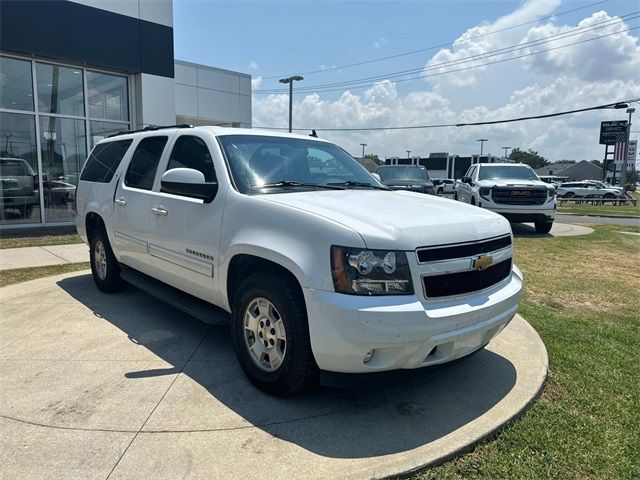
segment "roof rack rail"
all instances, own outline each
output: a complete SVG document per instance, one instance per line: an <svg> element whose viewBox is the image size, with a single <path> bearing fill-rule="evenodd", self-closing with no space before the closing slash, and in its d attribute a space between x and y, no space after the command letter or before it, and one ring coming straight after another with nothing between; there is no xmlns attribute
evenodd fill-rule
<svg viewBox="0 0 640 480"><path fill-rule="evenodd" d="M141 129L124 131L117 132L108 136L107 138L111 138L117 136L128 134L143 132L153 131L165 129L182 128L193 128L193 125L187 124L179 124L175 125L168 125L164 126L154 125L149 125Z"/></svg>

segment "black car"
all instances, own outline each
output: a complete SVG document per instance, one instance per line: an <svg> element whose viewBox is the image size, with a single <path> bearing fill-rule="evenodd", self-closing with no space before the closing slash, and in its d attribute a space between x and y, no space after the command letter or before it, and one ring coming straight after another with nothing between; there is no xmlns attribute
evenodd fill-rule
<svg viewBox="0 0 640 480"><path fill-rule="evenodd" d="M435 195L434 186L424 166L416 165L388 165L379 167L377 172L383 184L393 190L405 190Z"/></svg>

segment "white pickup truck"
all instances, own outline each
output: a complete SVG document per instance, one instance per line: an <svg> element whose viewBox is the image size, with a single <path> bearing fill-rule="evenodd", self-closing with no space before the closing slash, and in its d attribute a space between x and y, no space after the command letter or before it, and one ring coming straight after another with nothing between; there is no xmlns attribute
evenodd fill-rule
<svg viewBox="0 0 640 480"><path fill-rule="evenodd" d="M454 194L456 200L487 209L502 215L513 223L534 222L537 233L548 233L551 229L555 218L556 202L556 194L555 187L540 180L531 167L525 164L503 163L480 163L471 166L461 181L456 183Z"/></svg>
<svg viewBox="0 0 640 480"><path fill-rule="evenodd" d="M320 380L330 384L333 377L422 367L448 362L481 349L508 324L517 311L523 283L522 274L512 262L512 235L509 223L499 215L450 200L412 192L389 191L341 148L327 141L303 136L242 129L185 126L119 134L99 142L93 149L81 173L76 196L78 232L90 246L91 267L96 286L105 293L116 292L128 282L209 323L230 323L237 356L245 373L260 389L283 396L303 389Z"/></svg>

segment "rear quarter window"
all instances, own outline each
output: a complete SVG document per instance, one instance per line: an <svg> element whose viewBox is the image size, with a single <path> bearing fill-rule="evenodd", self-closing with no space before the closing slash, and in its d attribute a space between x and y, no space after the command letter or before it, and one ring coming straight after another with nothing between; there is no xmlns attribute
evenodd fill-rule
<svg viewBox="0 0 640 480"><path fill-rule="evenodd" d="M88 159L80 177L80 181L85 181L103 183L109 183L132 142L130 138L129 140L116 141L101 143L95 146Z"/></svg>

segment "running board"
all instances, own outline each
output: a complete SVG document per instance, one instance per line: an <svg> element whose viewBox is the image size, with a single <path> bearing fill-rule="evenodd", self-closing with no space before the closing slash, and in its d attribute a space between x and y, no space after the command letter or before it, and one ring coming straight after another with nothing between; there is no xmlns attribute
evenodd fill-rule
<svg viewBox="0 0 640 480"><path fill-rule="evenodd" d="M160 281L126 266L122 265L120 274L121 278L131 285L192 316L205 323L213 325L230 325L230 315L224 310L194 296L190 295Z"/></svg>

